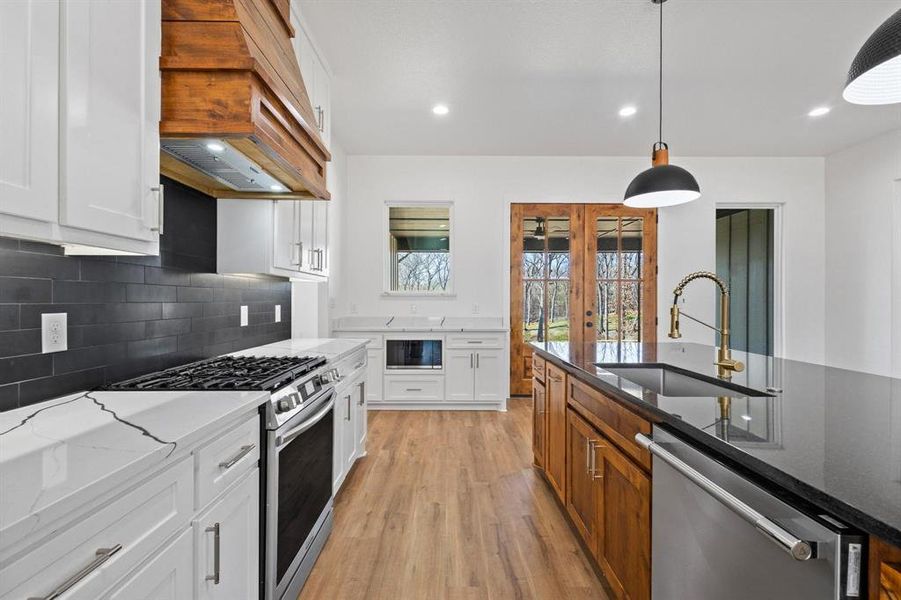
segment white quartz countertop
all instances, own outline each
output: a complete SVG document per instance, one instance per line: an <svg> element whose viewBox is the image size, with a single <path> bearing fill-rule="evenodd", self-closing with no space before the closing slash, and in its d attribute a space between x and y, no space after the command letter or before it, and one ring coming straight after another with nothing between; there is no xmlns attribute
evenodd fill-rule
<svg viewBox="0 0 901 600"><path fill-rule="evenodd" d="M471 331L500 332L506 331L502 318L498 317L420 317L378 316L374 317L353 316L336 319L333 325L335 331L342 332L393 331L397 332L412 331L461 332Z"/></svg>
<svg viewBox="0 0 901 600"><path fill-rule="evenodd" d="M246 413L251 413L270 397L268 392L216 392L98 391L71 395L22 408L0 413L0 548L9 547L29 534L110 491L141 473L151 470Z"/></svg>
<svg viewBox="0 0 901 600"><path fill-rule="evenodd" d="M323 356L331 362L337 361L366 346L371 341L364 337L359 339L343 338L296 338L238 351L230 354L234 356Z"/></svg>

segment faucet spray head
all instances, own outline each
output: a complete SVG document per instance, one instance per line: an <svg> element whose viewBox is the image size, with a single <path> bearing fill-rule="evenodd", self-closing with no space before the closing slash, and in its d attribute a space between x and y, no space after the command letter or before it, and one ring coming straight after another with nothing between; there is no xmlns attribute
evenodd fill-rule
<svg viewBox="0 0 901 600"><path fill-rule="evenodd" d="M670 319L671 325L670 330L668 337L675 339L681 338L680 328L679 321L680 311L677 304L674 303L671 307L670 312Z"/></svg>

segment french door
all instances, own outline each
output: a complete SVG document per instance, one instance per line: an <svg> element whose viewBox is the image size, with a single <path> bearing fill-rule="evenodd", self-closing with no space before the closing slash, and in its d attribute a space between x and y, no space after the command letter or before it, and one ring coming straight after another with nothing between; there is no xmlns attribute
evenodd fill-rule
<svg viewBox="0 0 901 600"><path fill-rule="evenodd" d="M656 341L656 211L652 209L632 209L619 204L512 204L511 210L511 395L529 395L531 387L531 342L569 342L571 353L577 358L581 352L592 351L595 342L610 343L611 356L618 356L629 343Z"/></svg>

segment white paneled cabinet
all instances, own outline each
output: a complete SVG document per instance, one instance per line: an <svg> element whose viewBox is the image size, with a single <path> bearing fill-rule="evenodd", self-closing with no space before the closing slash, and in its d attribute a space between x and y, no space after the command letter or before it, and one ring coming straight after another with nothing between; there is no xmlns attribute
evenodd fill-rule
<svg viewBox="0 0 901 600"><path fill-rule="evenodd" d="M219 200L217 204L217 264L219 273L259 273L316 280L322 280L328 276L327 216L328 201L275 200L271 201Z"/></svg>
<svg viewBox="0 0 901 600"><path fill-rule="evenodd" d="M385 367L384 352L381 348L367 349L367 370L365 390L366 403L378 403L382 401L383 397L383 375Z"/></svg>
<svg viewBox="0 0 901 600"><path fill-rule="evenodd" d="M61 3L61 58L60 81L62 104L60 128L61 140L61 224L141 240L154 240L160 223L159 160L160 82L159 63L161 32L161 6L158 0L137 0L115 2L94 0Z"/></svg>
<svg viewBox="0 0 901 600"><path fill-rule="evenodd" d="M194 579L194 561L193 530L187 529L145 565L139 569L120 586L108 596L108 600L182 600L193 597Z"/></svg>
<svg viewBox="0 0 901 600"><path fill-rule="evenodd" d="M471 402L490 403L503 401L504 388L503 351L498 349L481 349L477 351L463 350L447 350L447 376L446 397L449 402Z"/></svg>
<svg viewBox="0 0 901 600"><path fill-rule="evenodd" d="M259 587L259 469L255 467L206 512L194 522L196 600L229 600L258 597Z"/></svg>
<svg viewBox="0 0 901 600"><path fill-rule="evenodd" d="M123 252L157 254L163 206L159 178L160 77L158 68L161 40L161 4L155 0L112 2L97 0L71 2L12 0L0 3L0 76L6 83L0 108L0 120L4 125L0 151L0 234L65 245L74 253Z"/></svg>
<svg viewBox="0 0 901 600"><path fill-rule="evenodd" d="M367 421L367 405L365 396L367 383L367 354L361 350L334 365L342 377L335 389L334 430L333 492L337 493L357 459L366 454Z"/></svg>
<svg viewBox="0 0 901 600"><path fill-rule="evenodd" d="M0 81L4 81L0 111L3 133L0 137L0 212L52 223L58 219L58 182L59 6L45 0L6 0L0 4Z"/></svg>
<svg viewBox="0 0 901 600"><path fill-rule="evenodd" d="M313 109L316 121L315 125L326 147L330 147L330 136L331 132L330 123L330 76L324 61L316 49L308 33L295 17L296 34L294 40L294 47L297 55L303 81Z"/></svg>
<svg viewBox="0 0 901 600"><path fill-rule="evenodd" d="M452 402L471 402L474 398L475 376L475 353L467 350L448 350L445 354L447 373L446 398Z"/></svg>
<svg viewBox="0 0 901 600"><path fill-rule="evenodd" d="M501 402L505 400L505 390L506 372L504 368L505 351L499 349L479 349L475 354L474 401L484 403Z"/></svg>

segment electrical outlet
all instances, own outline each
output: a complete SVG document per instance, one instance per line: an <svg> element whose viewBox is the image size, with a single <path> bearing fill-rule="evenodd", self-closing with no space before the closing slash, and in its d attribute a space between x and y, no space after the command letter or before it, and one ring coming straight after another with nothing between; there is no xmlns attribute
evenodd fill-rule
<svg viewBox="0 0 901 600"><path fill-rule="evenodd" d="M248 325L248 306L242 305L240 308L240 326L243 327Z"/></svg>
<svg viewBox="0 0 901 600"><path fill-rule="evenodd" d="M478 303L474 303L472 306L472 314L479 314L479 305Z"/></svg>
<svg viewBox="0 0 901 600"><path fill-rule="evenodd" d="M63 351L67 350L67 313L46 313L41 315L42 329L42 353L49 353Z"/></svg>
<svg viewBox="0 0 901 600"><path fill-rule="evenodd" d="M411 304L410 307L410 311L412 314L416 314L418 309L416 304Z"/></svg>
<svg viewBox="0 0 901 600"><path fill-rule="evenodd" d="M275 305L275 322L281 322L281 305Z"/></svg>

